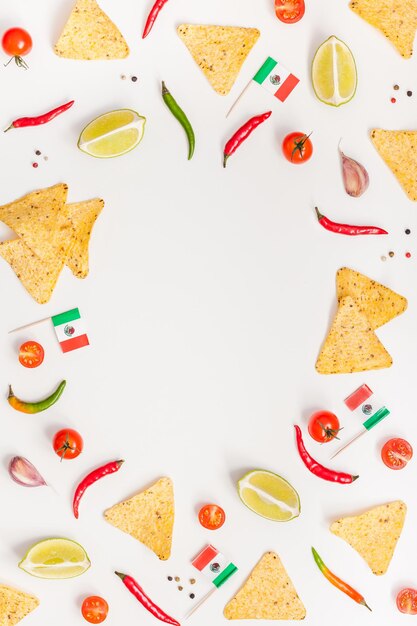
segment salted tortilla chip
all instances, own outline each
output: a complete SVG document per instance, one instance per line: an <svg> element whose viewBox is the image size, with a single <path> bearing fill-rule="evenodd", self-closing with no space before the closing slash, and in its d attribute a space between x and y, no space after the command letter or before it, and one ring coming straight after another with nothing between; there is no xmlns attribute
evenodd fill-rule
<svg viewBox="0 0 417 626"><path fill-rule="evenodd" d="M0 585L0 626L14 626L35 609L39 604L39 600L35 597L26 593L17 590L11 587L4 585Z"/></svg>
<svg viewBox="0 0 417 626"><path fill-rule="evenodd" d="M5 241L0 244L0 255L8 262L23 285L30 295L40 304L47 303L51 297L64 264L64 260L57 256L54 261L41 259L30 249L22 239L18 238L13 240Z"/></svg>
<svg viewBox="0 0 417 626"><path fill-rule="evenodd" d="M389 41L391 41L404 58L411 58L413 51L413 44L417 27L417 4L416 0L351 0L350 8L367 22L382 32Z"/></svg>
<svg viewBox="0 0 417 626"><path fill-rule="evenodd" d="M266 552L252 571L244 585L227 605L224 610L224 615L228 620L239 619L289 620L303 620L306 615L306 610L296 591L294 586L277 554L273 552Z"/></svg>
<svg viewBox="0 0 417 626"><path fill-rule="evenodd" d="M164 477L147 489L105 511L104 516L107 521L117 528L129 534L152 550L161 560L166 560L170 557L174 519L174 499L173 484L170 478Z"/></svg>
<svg viewBox="0 0 417 626"><path fill-rule="evenodd" d="M71 59L86 60L102 60L121 59L127 57L129 53L129 48L122 34L116 26L99 6L95 0L77 0L63 31L55 46L54 51L58 56Z"/></svg>
<svg viewBox="0 0 417 626"><path fill-rule="evenodd" d="M350 546L356 550L369 566L375 575L385 574L393 556L397 542L401 534L407 510L405 503L401 501L396 501L375 507L360 515L342 518L331 524L330 531L347 542Z"/></svg>
<svg viewBox="0 0 417 626"><path fill-rule="evenodd" d="M366 317L373 330L374 330L403 313L407 308L407 299L383 285L354 270L345 267L338 270L336 278L337 292L338 301L347 296L351 296L360 310Z"/></svg>
<svg viewBox="0 0 417 626"><path fill-rule="evenodd" d="M316 370L322 374L329 374L350 373L390 367L392 363L391 357L377 337L366 317L360 310L351 297L347 296L340 301L338 310L329 333L326 339L316 363Z"/></svg>
<svg viewBox="0 0 417 626"><path fill-rule="evenodd" d="M255 28L182 24L176 28L179 36L187 47L194 59L216 92L222 95L228 94L234 83L244 62L260 36L260 31Z"/></svg>
<svg viewBox="0 0 417 626"><path fill-rule="evenodd" d="M89 269L89 243L93 227L96 220L104 206L104 201L99 198L79 203L73 203L68 205L69 218L72 224L74 231L74 240L66 260L66 264L77 278L84 278L88 275Z"/></svg>
<svg viewBox="0 0 417 626"><path fill-rule="evenodd" d="M391 170L410 200L417 201L417 131L401 131L377 129L373 129L370 136L373 143L382 158Z"/></svg>

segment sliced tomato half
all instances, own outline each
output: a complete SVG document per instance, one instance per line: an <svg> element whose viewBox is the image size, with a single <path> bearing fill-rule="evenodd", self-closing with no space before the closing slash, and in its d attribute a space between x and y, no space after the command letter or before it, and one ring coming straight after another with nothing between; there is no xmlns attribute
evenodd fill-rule
<svg viewBox="0 0 417 626"><path fill-rule="evenodd" d="M295 23L302 19L304 15L305 11L305 4L304 0L275 0L275 7L276 15L280 21L290 24Z"/></svg>
<svg viewBox="0 0 417 626"><path fill-rule="evenodd" d="M25 367L30 368L34 368L39 366L43 362L44 358L44 350L42 346L38 343L34 341L27 341L20 346L19 353L19 362Z"/></svg>
<svg viewBox="0 0 417 626"><path fill-rule="evenodd" d="M401 438L394 438L387 441L381 449L381 456L385 465L391 469L396 470L403 469L411 459L413 455L413 450L409 442Z"/></svg>
<svg viewBox="0 0 417 626"><path fill-rule="evenodd" d="M221 527L224 523L226 518L224 510L220 506L213 504L209 504L204 506L200 509L198 517L201 525L205 528L211 530L215 530Z"/></svg>

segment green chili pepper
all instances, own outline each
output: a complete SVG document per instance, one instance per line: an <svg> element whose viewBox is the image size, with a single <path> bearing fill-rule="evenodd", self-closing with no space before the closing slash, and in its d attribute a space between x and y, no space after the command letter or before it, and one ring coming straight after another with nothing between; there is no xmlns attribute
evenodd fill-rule
<svg viewBox="0 0 417 626"><path fill-rule="evenodd" d="M24 413L33 414L43 411L47 409L57 402L60 397L61 396L66 385L66 381L64 379L49 397L37 402L29 402L23 401L15 396L10 385L9 387L8 403L16 410Z"/></svg>
<svg viewBox="0 0 417 626"><path fill-rule="evenodd" d="M195 144L195 135L192 127L185 113L179 106L165 85L164 81L162 81L162 96L165 103L173 115L177 119L184 129L187 136L189 147L188 160L190 160L194 154Z"/></svg>

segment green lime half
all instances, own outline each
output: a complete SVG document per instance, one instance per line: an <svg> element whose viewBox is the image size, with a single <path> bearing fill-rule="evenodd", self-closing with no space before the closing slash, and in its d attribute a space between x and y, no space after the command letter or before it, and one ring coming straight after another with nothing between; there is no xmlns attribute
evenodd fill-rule
<svg viewBox="0 0 417 626"><path fill-rule="evenodd" d="M273 521L286 522L298 517L300 513L300 500L298 494L291 484L280 476L272 472L265 470L253 470L242 477L238 482L238 493L243 503L250 509L259 515Z"/></svg>
<svg viewBox="0 0 417 626"><path fill-rule="evenodd" d="M127 109L120 109L105 114L95 119L86 126L79 137L78 146L80 150L92 156L99 158L111 158L120 156L134 149L140 142L144 134L146 119L133 110Z"/></svg>
<svg viewBox="0 0 417 626"><path fill-rule="evenodd" d="M74 541L63 538L49 538L34 544L28 551L18 566L28 573L39 578L54 579L62 579L75 577L80 575L89 569L91 563L86 552L82 546Z"/></svg>
<svg viewBox="0 0 417 626"><path fill-rule="evenodd" d="M313 88L318 99L326 104L337 107L350 101L355 94L357 85L357 73L355 61L351 51L345 43L334 36L330 36L318 49L314 57L312 64L312 80Z"/></svg>

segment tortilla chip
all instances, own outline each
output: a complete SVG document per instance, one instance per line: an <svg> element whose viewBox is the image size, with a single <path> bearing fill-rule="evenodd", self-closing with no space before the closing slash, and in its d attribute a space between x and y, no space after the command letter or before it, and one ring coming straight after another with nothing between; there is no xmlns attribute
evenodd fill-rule
<svg viewBox="0 0 417 626"><path fill-rule="evenodd" d="M122 34L116 26L98 5L96 0L77 0L70 16L58 41L55 46L54 51L58 56L71 59L86 60L106 60L127 58L129 52L129 48Z"/></svg>
<svg viewBox="0 0 417 626"><path fill-rule="evenodd" d="M366 317L360 310L350 296L341 299L334 321L316 363L317 372L323 374L350 373L384 368L392 366L392 359L373 331L371 326Z"/></svg>
<svg viewBox="0 0 417 626"><path fill-rule="evenodd" d="M5 585L0 585L0 626L14 626L35 609L39 604L39 600L35 597Z"/></svg>
<svg viewBox="0 0 417 626"><path fill-rule="evenodd" d="M370 24L381 31L389 41L391 41L404 58L410 58L413 53L413 44L417 27L417 4L416 0L351 0L350 8L361 17Z"/></svg>
<svg viewBox="0 0 417 626"><path fill-rule="evenodd" d="M391 170L395 176L410 200L417 201L417 131L398 131L378 129L371 130L371 140L382 158Z"/></svg>
<svg viewBox="0 0 417 626"><path fill-rule="evenodd" d="M129 499L120 503L105 511L104 516L107 521L117 528L129 534L152 550L161 560L167 560L170 556L171 552L174 517L174 501L173 484L170 478L165 477L159 480L149 488Z"/></svg>
<svg viewBox="0 0 417 626"><path fill-rule="evenodd" d="M0 244L0 255L8 262L23 285L30 295L40 304L47 303L50 299L64 265L64 260L58 257L53 261L41 259L29 248L23 240L18 238L13 240L6 241Z"/></svg>
<svg viewBox="0 0 417 626"><path fill-rule="evenodd" d="M74 240L67 259L66 264L77 278L84 278L88 275L89 269L89 243L92 230L96 220L104 206L104 201L100 199L94 199L85 202L69 204L68 206L69 218L72 224L74 231Z"/></svg>
<svg viewBox="0 0 417 626"><path fill-rule="evenodd" d="M366 317L373 331L402 313L407 309L407 299L383 285L354 270L345 267L338 270L336 278L338 301L347 296L352 297L359 309Z"/></svg>
<svg viewBox="0 0 417 626"><path fill-rule="evenodd" d="M239 27L181 24L177 29L178 34L190 52L196 62L216 92L222 95L228 94L234 83L244 62L260 36L260 31L255 28L247 28Z"/></svg>
<svg viewBox="0 0 417 626"><path fill-rule="evenodd" d="M401 501L395 501L371 509L361 515L343 518L336 521L330 526L330 531L337 536L345 540L367 563L375 575L385 574L393 556L397 542L401 534L407 510L405 503Z"/></svg>
<svg viewBox="0 0 417 626"><path fill-rule="evenodd" d="M306 610L296 591L294 586L278 556L273 552L266 552L252 571L244 585L227 605L224 610L224 615L228 620L237 619L291 620L301 620L305 618Z"/></svg>

